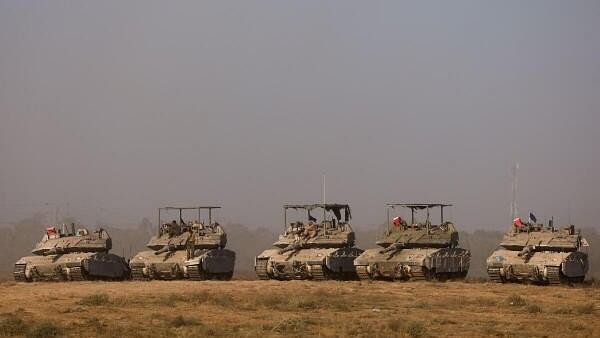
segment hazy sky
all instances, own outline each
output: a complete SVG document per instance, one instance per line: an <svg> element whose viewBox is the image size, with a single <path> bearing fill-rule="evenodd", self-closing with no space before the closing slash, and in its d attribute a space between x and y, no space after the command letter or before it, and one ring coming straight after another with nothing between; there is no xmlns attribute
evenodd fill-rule
<svg viewBox="0 0 600 338"><path fill-rule="evenodd" d="M351 203L356 227L383 222L385 201L442 200L456 203L451 215L461 229L506 229L510 218L510 165L519 160L519 207L544 219L552 215L590 228L600 223L600 1L442 1L438 2L362 1L94 1L14 1L0 1L0 223L15 221L39 210L53 210L55 205L90 224L99 220L119 224L134 224L146 216L154 220L159 205L222 203L221 220L256 226L281 226L281 203L321 199L321 174L326 173L326 199Z"/></svg>

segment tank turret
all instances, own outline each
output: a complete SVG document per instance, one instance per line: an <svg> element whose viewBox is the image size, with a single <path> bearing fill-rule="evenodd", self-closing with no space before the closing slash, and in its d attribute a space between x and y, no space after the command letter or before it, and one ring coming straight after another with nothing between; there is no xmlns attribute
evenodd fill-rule
<svg viewBox="0 0 600 338"><path fill-rule="evenodd" d="M199 207L171 207L159 208L159 226L157 234L151 238L146 246L152 251L144 251L139 253L131 259L130 264L133 278L138 280L157 279L190 279L199 280L215 278L222 279L228 279L232 277L235 259L235 253L224 248L227 242L227 235L221 226L212 220L212 214L214 210L220 208L215 206L203 206ZM175 220L166 223L162 222L161 214L171 211L179 211L179 223ZM183 218L183 212L191 210L197 211L198 219L185 222ZM208 211L208 222L201 222L201 210Z"/></svg>
<svg viewBox="0 0 600 338"><path fill-rule="evenodd" d="M284 230L274 244L274 248L266 250L255 258L255 270L259 278L287 280L292 279L348 279L356 276L352 261L363 251L354 247L355 237L354 232L350 224L351 212L349 205L329 203L331 204L284 204ZM299 220L288 223L288 213L291 209L297 211L307 216L304 220ZM317 221L318 214L322 215L321 221Z"/></svg>
<svg viewBox="0 0 600 338"><path fill-rule="evenodd" d="M531 213L529 222L523 222L520 217L515 218L510 228L505 234L497 249L487 260L487 269L490 280L498 282L515 282L524 281L545 284L557 284L563 282L583 282L588 269L588 259L587 254L581 250L589 244L581 235L580 231L575 229L575 225L570 225L559 228L555 228L551 219L547 225L535 223L536 217Z"/></svg>
<svg viewBox="0 0 600 338"><path fill-rule="evenodd" d="M37 255L41 255L76 252L108 252L112 247L112 242L110 237L106 231L101 228L91 233L85 228L76 229L72 224L73 228L72 232L57 231L55 227L50 227L46 229L46 233L43 237L41 241L37 243L32 253Z"/></svg>
<svg viewBox="0 0 600 338"><path fill-rule="evenodd" d="M449 208L451 204L437 203L389 203L387 207L387 226L382 236L376 243L380 248L367 250L354 261L360 279L389 279L396 280L465 278L470 264L470 251L458 247L459 235L453 223L444 219L444 208ZM398 208L410 210L410 218L398 216L391 219L391 214ZM435 208L440 208L440 223L432 224L430 217L430 211ZM416 217L419 211L426 211L425 220L419 221Z"/></svg>

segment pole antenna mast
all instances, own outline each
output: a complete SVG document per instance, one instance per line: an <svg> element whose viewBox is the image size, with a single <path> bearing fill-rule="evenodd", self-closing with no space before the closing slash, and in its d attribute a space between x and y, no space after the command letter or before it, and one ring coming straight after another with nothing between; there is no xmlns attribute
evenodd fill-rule
<svg viewBox="0 0 600 338"><path fill-rule="evenodd" d="M325 204L326 199L325 190L325 184L326 176L323 172L322 179L322 204Z"/></svg>
<svg viewBox="0 0 600 338"><path fill-rule="evenodd" d="M518 213L517 202L517 195L518 175L519 163L517 162L513 165L512 170L512 193L511 214L511 221L515 219L516 218Z"/></svg>

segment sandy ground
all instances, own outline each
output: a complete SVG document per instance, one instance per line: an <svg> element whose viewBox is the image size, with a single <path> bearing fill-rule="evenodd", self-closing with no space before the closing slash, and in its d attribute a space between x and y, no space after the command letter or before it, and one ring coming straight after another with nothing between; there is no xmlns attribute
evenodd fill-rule
<svg viewBox="0 0 600 338"><path fill-rule="evenodd" d="M486 283L371 282L245 281L220 282L154 281L142 282L0 283L0 337L9 335L36 337L50 336L105 337L221 336L252 337L256 336L395 337L489 336L494 337L600 337L600 288L597 284L578 287L560 286L506 285Z"/></svg>

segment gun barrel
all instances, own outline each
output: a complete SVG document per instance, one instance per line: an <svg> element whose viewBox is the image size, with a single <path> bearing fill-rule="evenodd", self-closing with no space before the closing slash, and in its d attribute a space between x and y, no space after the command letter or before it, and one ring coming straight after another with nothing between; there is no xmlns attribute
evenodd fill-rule
<svg viewBox="0 0 600 338"><path fill-rule="evenodd" d="M380 253L396 252L397 251L398 251L405 247L404 243L399 242L395 242L386 248L380 251Z"/></svg>

